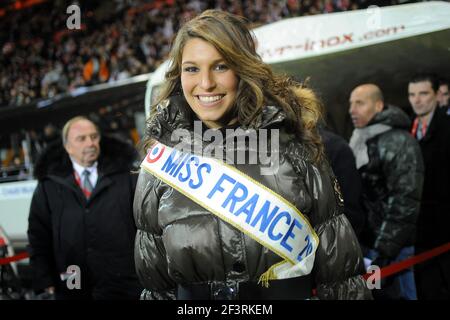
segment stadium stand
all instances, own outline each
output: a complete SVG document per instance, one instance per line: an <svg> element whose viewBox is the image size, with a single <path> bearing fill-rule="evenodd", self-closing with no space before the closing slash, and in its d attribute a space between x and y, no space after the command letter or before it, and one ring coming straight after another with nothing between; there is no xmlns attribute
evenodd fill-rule
<svg viewBox="0 0 450 320"><path fill-rule="evenodd" d="M96 1L79 1L81 12L81 29L72 31L67 29L65 24L68 16L65 10L73 1L37 1L36 5L19 10L3 9L3 17L0 10L0 40L2 54L0 58L0 106L20 106L28 104L39 98L50 98L60 93L70 91L79 87L114 81L153 71L166 57L175 30L184 22L207 8L221 8L246 17L255 26L272 22L289 17L319 14L365 8L372 4L383 5L397 4L405 1L331 0L294 0L280 1L276 0L232 1L223 0L205 1L198 0L170 1L133 1L117 0L112 3Z"/></svg>

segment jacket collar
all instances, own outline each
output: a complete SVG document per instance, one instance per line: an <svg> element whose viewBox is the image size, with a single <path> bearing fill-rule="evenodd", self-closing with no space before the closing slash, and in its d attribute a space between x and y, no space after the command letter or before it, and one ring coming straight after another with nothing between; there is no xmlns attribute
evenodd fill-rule
<svg viewBox="0 0 450 320"><path fill-rule="evenodd" d="M157 115L147 125L147 136L167 145L175 145L181 141L171 141L172 132L178 129L185 129L192 133L193 129L193 123L194 119L191 119L187 111L189 107L183 96L176 95L162 102L156 109ZM257 122L255 130L279 125L286 120L286 113L280 108L274 105L264 106L264 108ZM243 128L239 126L230 126L230 128L236 128L249 129L247 128Z"/></svg>

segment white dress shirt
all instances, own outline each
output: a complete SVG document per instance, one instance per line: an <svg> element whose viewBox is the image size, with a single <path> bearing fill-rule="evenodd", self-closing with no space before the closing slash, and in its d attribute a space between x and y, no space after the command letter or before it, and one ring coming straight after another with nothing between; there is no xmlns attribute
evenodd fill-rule
<svg viewBox="0 0 450 320"><path fill-rule="evenodd" d="M82 166L72 159L71 159L73 166L74 169L80 178L82 182L84 178L83 174L84 170L87 170L91 173L88 177L93 187L94 187L94 189L98 179L98 173L97 168L98 162L96 161L92 166L88 167L84 167Z"/></svg>

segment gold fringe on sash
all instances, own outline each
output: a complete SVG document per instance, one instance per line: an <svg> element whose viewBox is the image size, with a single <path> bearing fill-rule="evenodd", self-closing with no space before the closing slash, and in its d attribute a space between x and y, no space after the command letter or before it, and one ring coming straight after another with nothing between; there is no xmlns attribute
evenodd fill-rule
<svg viewBox="0 0 450 320"><path fill-rule="evenodd" d="M289 263L289 262L285 260L271 266L270 268L259 277L258 284L262 283L261 284L262 287L268 288L269 286L269 281L271 280L275 280L277 279L274 269L278 266L284 263Z"/></svg>

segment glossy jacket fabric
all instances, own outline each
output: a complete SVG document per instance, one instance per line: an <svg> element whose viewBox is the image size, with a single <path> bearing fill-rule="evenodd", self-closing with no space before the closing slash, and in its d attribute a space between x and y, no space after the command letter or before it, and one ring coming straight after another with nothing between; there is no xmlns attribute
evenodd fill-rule
<svg viewBox="0 0 450 320"><path fill-rule="evenodd" d="M188 284L209 283L216 281L232 284L245 281L255 281L273 264L279 262L281 258L227 223L223 221L158 179L141 169L134 201L134 215L138 230L135 245L135 259L138 276L146 289L142 295L142 299L175 299L174 290L178 284ZM302 144L284 130L283 125L285 114L275 107L266 107L258 128L280 128L280 166L276 175L260 175L259 165L233 165L279 194L292 203L309 219L320 239L320 243L316 254L313 273L319 299L363 299L372 298L361 275L365 272L359 245L351 227L343 212L341 196L336 192L338 187L328 166L316 167L310 162ZM172 146L178 142L169 140L173 130L182 128L191 129L183 111L181 98L172 98L170 102L163 106L159 105L157 116L147 129L150 136L162 143ZM248 131L243 130L236 135L246 135ZM193 137L190 143L195 142L198 137Z"/></svg>
<svg viewBox="0 0 450 320"><path fill-rule="evenodd" d="M387 106L384 110L376 115L368 125L383 124L393 128L368 140L367 145L369 162L359 169L361 175L363 187L363 204L367 214L367 221L362 238L363 244L378 251L381 256L392 259L396 257L401 248L415 244L416 225L420 206L424 171L423 161L419 145L409 132L410 120L402 110L394 106Z"/></svg>

